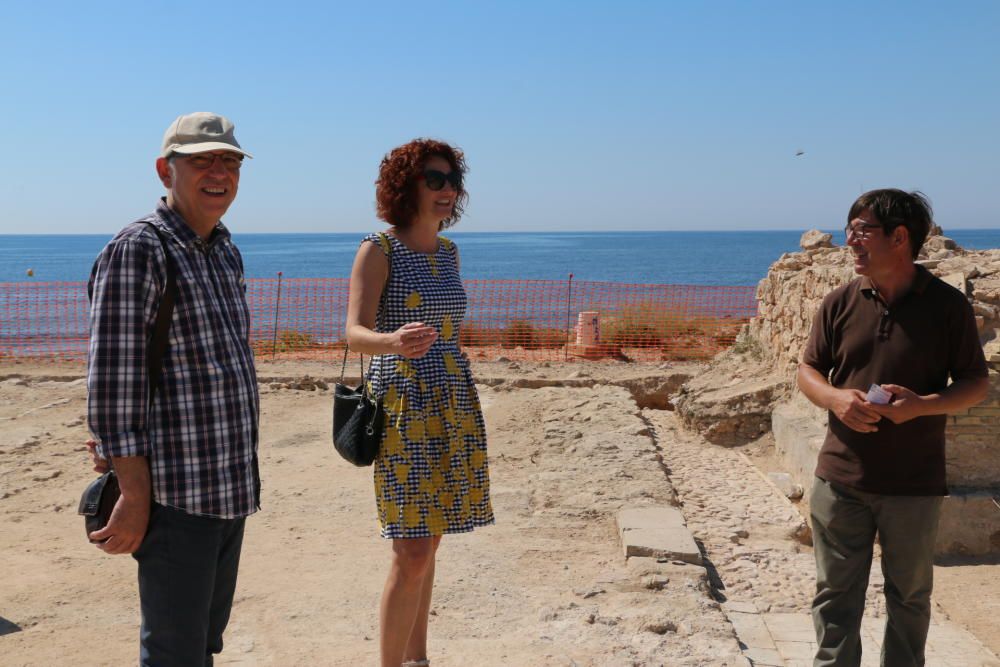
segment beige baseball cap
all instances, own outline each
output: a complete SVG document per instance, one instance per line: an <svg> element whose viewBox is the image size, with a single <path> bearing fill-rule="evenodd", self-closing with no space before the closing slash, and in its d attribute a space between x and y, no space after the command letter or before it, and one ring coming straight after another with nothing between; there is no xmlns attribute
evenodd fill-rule
<svg viewBox="0 0 1000 667"><path fill-rule="evenodd" d="M235 126L230 120L220 115L208 112L195 112L177 117L167 129L163 141L161 157L167 158L172 154L191 154L219 150L233 151L252 159L252 156L241 148L234 135Z"/></svg>

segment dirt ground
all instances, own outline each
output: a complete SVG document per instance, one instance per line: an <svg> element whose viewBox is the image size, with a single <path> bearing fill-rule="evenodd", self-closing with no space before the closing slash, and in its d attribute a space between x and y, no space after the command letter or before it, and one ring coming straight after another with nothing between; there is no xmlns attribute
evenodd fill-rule
<svg viewBox="0 0 1000 667"><path fill-rule="evenodd" d="M719 607L720 582L728 593L785 601L792 609L807 596L809 549L785 534L801 517L758 495L764 517L696 511L717 502L734 506L743 490L719 482L748 475L738 464L670 466L671 455L712 447L679 427L671 412L639 409L628 390L604 382L659 370L618 364L533 365L498 362L475 365L487 421L496 526L444 539L440 553L430 632L434 667L477 665L745 665L732 629ZM333 379L330 364L262 364L262 512L249 519L238 591L220 665L372 665L377 659L377 605L389 558L389 545L378 537L370 469L355 469L338 458L329 442L331 392L290 388L305 375ZM87 542L76 507L81 489L92 478L85 452L85 391L82 365L34 366L7 362L0 366L0 629L0 663L14 665L134 665L138 619L134 561L127 557L107 557ZM680 504L698 541L717 554L713 572L697 566L623 558L613 517L621 507ZM998 563L938 567L935 597L941 613L966 626L994 652L1000 652ZM775 542L795 567L745 567L737 532L746 525ZM578 386L530 388L539 380L562 378ZM766 467L766 447L760 444L753 459Z"/></svg>

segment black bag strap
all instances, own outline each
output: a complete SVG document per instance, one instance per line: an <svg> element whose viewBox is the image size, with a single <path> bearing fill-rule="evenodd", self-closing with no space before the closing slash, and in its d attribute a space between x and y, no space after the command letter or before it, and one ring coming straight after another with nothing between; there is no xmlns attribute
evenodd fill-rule
<svg viewBox="0 0 1000 667"><path fill-rule="evenodd" d="M392 244L387 233L378 231L378 235L383 242L386 253L388 265L387 277L380 296L380 301L378 314L381 315L383 311L382 302L385 297L392 271L392 262L391 258L392 250ZM341 377L340 381L343 383L349 351L349 348L346 344L344 354L342 365ZM360 353L360 361L361 383L366 388L364 364L364 354ZM378 319L377 317L376 328L378 325ZM381 378L381 365L380 368L380 380ZM372 365L370 361L369 368Z"/></svg>
<svg viewBox="0 0 1000 667"><path fill-rule="evenodd" d="M177 273L175 263L168 249L168 241L154 222L149 219L143 219L138 222L148 225L158 237L165 256L166 282L159 306L147 352L147 365L149 388L149 404L152 405L155 395L162 384L162 364L168 344L168 336L178 292L176 277Z"/></svg>

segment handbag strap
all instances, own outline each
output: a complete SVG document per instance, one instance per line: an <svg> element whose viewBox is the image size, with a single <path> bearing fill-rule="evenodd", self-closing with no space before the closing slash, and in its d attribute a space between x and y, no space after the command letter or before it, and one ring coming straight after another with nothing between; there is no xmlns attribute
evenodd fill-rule
<svg viewBox="0 0 1000 667"><path fill-rule="evenodd" d="M378 232L382 245L386 253L388 268L386 280L380 295L380 300L376 324L376 328L378 328L379 320L379 316L383 314L383 302L391 276L392 270L392 245L387 233L383 232ZM343 383L346 370L346 365L349 352L349 346L345 345L340 381ZM364 357L364 353L360 353L360 375L362 384L367 392L367 383L365 382ZM379 380L381 380L381 363L379 366ZM373 357L369 364L369 370L375 357Z"/></svg>
<svg viewBox="0 0 1000 667"><path fill-rule="evenodd" d="M139 221L152 229L158 238L165 256L166 282L157 312L152 335L149 343L147 355L147 366L149 390L149 404L152 405L155 395L162 385L162 365L168 344L168 337L174 309L178 294L176 265L167 247L168 241L153 221L149 219L144 219Z"/></svg>

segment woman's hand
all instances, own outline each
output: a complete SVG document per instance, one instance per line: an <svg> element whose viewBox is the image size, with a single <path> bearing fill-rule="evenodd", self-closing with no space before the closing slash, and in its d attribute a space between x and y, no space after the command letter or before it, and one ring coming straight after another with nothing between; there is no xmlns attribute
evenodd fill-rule
<svg viewBox="0 0 1000 667"><path fill-rule="evenodd" d="M414 359L424 356L438 337L438 333L435 328L419 322L412 322L404 325L392 334L392 353Z"/></svg>

